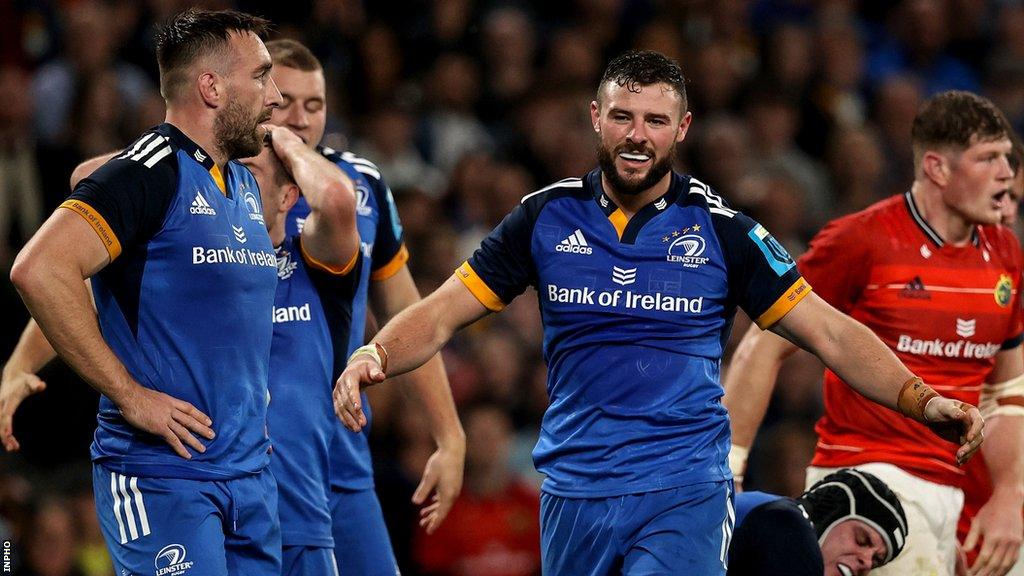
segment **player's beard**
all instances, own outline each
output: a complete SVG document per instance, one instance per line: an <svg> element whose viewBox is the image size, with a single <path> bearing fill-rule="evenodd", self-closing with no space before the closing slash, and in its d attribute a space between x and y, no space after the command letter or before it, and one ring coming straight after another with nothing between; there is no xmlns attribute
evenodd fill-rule
<svg viewBox="0 0 1024 576"><path fill-rule="evenodd" d="M260 125L270 120L270 110L264 110L255 119L237 100L231 99L216 117L214 123L214 136L218 147L229 159L248 158L260 154L263 145L264 131Z"/></svg>
<svg viewBox="0 0 1024 576"><path fill-rule="evenodd" d="M655 155L653 151L646 149L639 149L626 145L620 146L613 151L605 146L598 139L597 150L599 164L604 175L615 191L620 194L633 196L638 195L649 189L659 182L671 169L675 146L674 142L665 156L659 159ZM645 176L638 180L628 180L621 175L616 167L615 160L620 152L635 152L649 155L656 158Z"/></svg>

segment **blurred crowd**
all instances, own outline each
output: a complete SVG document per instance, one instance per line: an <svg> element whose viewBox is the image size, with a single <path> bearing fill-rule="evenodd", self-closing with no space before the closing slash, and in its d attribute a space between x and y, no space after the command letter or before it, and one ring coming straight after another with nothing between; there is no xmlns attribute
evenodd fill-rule
<svg viewBox="0 0 1024 576"><path fill-rule="evenodd" d="M78 161L122 147L164 117L151 36L161 20L190 5L244 9L275 21L275 37L291 37L308 44L324 63L329 103L327 146L351 150L377 164L397 197L415 279L424 294L439 286L523 195L558 179L581 175L597 165L588 108L606 60L627 48L650 48L674 57L686 71L693 125L676 158L677 169L697 176L762 223L795 255L825 221L907 189L913 177L909 125L922 98L945 89L975 90L991 98L1021 131L1024 126L1024 3L1018 0L908 0L892 3L846 0L577 0L558 2L495 0L292 0L288 2L153 0L6 0L0 2L0 266L5 276L19 248L68 192L68 176ZM443 353L468 436L466 484L461 501L440 533L427 539L417 527L409 499L433 446L422 417L400 391L382 388L371 391L377 484L404 574L511 576L538 573L537 485L530 454L547 400L536 294L530 291L505 310L462 332ZM109 574L89 489L88 446L94 426L96 395L61 365L44 370L48 391L27 401L14 423L22 453L0 457L0 541L14 538L18 573L53 576ZM820 364L800 353L786 362L747 476L747 487L796 496L814 445L813 422L820 413ZM28 314L8 281L1 288L0 356L12 350ZM740 313L732 334L741 336L750 322Z"/></svg>

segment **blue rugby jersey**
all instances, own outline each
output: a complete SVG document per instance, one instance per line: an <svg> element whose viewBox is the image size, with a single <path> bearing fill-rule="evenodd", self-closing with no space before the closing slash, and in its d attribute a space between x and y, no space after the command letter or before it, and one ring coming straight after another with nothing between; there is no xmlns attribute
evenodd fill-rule
<svg viewBox="0 0 1024 576"><path fill-rule="evenodd" d="M139 384L189 402L211 417L217 438L203 442L208 450L188 461L175 454L162 438L146 434L128 425L110 399L101 397L97 429L91 451L93 460L118 473L134 476L208 480L227 479L260 472L267 464L269 443L265 433L267 384L272 326L270 319L276 285L276 259L265 227L258 185L248 170L236 162L229 162L223 175L208 154L172 125L162 123L80 183L62 207L80 214L91 224L106 246L112 262L92 279L100 327L105 340Z"/></svg>
<svg viewBox="0 0 1024 576"><path fill-rule="evenodd" d="M534 455L536 469L545 474L544 491L563 497L606 497L657 490L730 478L726 458L729 447L729 420L721 402L720 365L735 309L740 306L763 327L771 326L810 291L786 251L756 222L730 208L704 184L690 177L674 174L668 192L628 219L602 190L600 170L594 170L582 179L567 179L525 197L455 273L484 305L496 312L531 285L537 288L544 327L544 354L549 370L547 387L550 400Z"/></svg>
<svg viewBox="0 0 1024 576"><path fill-rule="evenodd" d="M352 319L348 352L352 352L364 343L369 282L387 279L401 269L408 259L408 253L403 243L403 236L396 206L391 191L382 178L378 168L370 162L347 152L341 153L323 146L319 151L345 172L355 184L357 196L357 226L361 243L362 261L360 265L358 285L352 307ZM365 490L373 487L373 470L368 440L369 424L358 434L345 429L339 422L335 428L334 440L331 452L331 485L335 488L351 490ZM298 234L310 209L304 198L300 198L291 211L287 220L287 234ZM369 422L373 415L364 393L362 403ZM336 374L345 367L343 362Z"/></svg>
<svg viewBox="0 0 1024 576"><path fill-rule="evenodd" d="M328 499L330 445L338 421L333 411L332 396L333 384L347 358L353 299L359 273L351 269L334 272L306 261L301 245L301 238L289 236L277 250L278 282L273 315L274 325L270 365L271 402L268 413L268 426L274 447L270 466L278 481L282 544L288 546L333 547L332 524ZM357 260L351 264L356 270Z"/></svg>

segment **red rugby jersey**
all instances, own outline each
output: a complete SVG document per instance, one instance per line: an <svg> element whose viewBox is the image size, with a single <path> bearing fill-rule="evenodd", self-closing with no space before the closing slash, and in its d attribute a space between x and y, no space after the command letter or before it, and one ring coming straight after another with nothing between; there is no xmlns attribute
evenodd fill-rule
<svg viewBox="0 0 1024 576"><path fill-rule="evenodd" d="M830 222L813 240L809 251L798 261L799 270L824 300L871 328L910 369L943 395L977 405L982 385L993 368L997 352L1020 344L1022 329L1018 288L1021 274L1021 250L1011 231L1000 226L977 227L971 244L959 247L945 244L919 213L909 193L876 203L865 210ZM815 426L819 439L812 465L837 467L885 461L932 482L960 487L964 472L955 465L955 445L940 439L924 426L876 404L858 394L829 370L824 377L825 414Z"/></svg>

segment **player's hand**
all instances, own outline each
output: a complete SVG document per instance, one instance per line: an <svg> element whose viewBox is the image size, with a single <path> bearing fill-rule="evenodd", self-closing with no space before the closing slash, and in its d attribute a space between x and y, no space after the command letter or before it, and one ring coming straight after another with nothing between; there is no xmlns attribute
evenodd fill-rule
<svg viewBox="0 0 1024 576"><path fill-rule="evenodd" d="M338 379L333 391L333 400L335 413L344 425L353 432L360 432L367 423L366 416L362 409L361 398L361 389L384 381L386 377L379 364L369 355L360 354L354 357Z"/></svg>
<svg viewBox="0 0 1024 576"><path fill-rule="evenodd" d="M984 439L983 429L984 421L979 410L970 404L939 396L930 400L924 410L925 423L930 429L943 439L961 445L956 454L957 462L961 465L970 459L980 447Z"/></svg>
<svg viewBox="0 0 1024 576"><path fill-rule="evenodd" d="M465 457L465 446L463 442L460 451L458 447L440 448L433 453L427 462L421 481L413 494L412 500L414 504L421 506L419 526L425 529L427 534L432 534L447 516L461 491L463 480L463 469ZM424 505L430 496L430 503Z"/></svg>
<svg viewBox="0 0 1024 576"><path fill-rule="evenodd" d="M1007 494L1003 492L996 492L983 506L973 520L964 544L964 551L970 551L974 549L979 540L983 538L983 543L977 558L968 572L973 576L1003 576L1013 567L1018 558L1024 532L1024 519L1022 519L1021 510L1024 501L1019 494Z"/></svg>
<svg viewBox="0 0 1024 576"><path fill-rule="evenodd" d="M29 396L43 391L46 387L45 382L32 373L20 371L9 373L5 369L0 384L0 440L7 451L19 451L20 445L13 434L13 417L20 404Z"/></svg>
<svg viewBox="0 0 1024 576"><path fill-rule="evenodd" d="M211 441L215 436L211 419L188 402L176 399L168 395L136 384L130 394L117 405L125 419L134 427L162 438L168 443L177 454L186 459L191 459L192 455L185 446L203 454L207 449L193 434L197 434Z"/></svg>
<svg viewBox="0 0 1024 576"><path fill-rule="evenodd" d="M287 155L290 147L295 146L305 148L305 144L299 136L287 127L272 125L268 125L269 142L274 152L279 157L283 157Z"/></svg>

